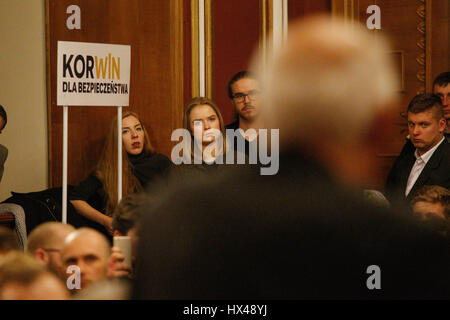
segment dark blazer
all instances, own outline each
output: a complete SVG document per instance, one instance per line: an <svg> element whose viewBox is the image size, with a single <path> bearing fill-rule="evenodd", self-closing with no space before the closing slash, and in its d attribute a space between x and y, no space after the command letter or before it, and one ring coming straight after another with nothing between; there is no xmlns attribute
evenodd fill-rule
<svg viewBox="0 0 450 320"><path fill-rule="evenodd" d="M410 147L410 141L406 142L399 157L396 160L388 176L385 187L385 194L388 200L394 205L407 205L412 199L416 191L425 185L438 185L450 189L450 143L445 139L435 151L427 163L407 197L404 194L406 187L408 178L416 159L414 155L415 149Z"/></svg>

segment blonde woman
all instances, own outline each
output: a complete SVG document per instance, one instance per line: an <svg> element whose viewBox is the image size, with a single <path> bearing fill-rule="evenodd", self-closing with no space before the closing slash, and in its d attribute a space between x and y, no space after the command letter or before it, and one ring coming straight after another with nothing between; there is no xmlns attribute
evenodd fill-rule
<svg viewBox="0 0 450 320"><path fill-rule="evenodd" d="M196 157L201 158L203 163L213 163L220 156L225 155L226 145L225 127L223 119L219 109L213 101L204 97L196 97L191 100L186 107L183 120L183 127L190 132L191 136L190 146L191 154L182 156L185 158L190 158L192 164ZM211 152L205 152L205 150L209 145Z"/></svg>

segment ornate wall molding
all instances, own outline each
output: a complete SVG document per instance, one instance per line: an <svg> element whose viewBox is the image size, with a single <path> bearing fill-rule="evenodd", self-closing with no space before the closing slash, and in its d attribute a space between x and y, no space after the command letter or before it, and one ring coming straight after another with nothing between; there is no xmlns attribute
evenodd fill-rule
<svg viewBox="0 0 450 320"><path fill-rule="evenodd" d="M432 91L431 82L432 81L431 76L431 14L432 0L418 0L419 6L416 11L417 16L419 17L419 21L417 25L417 30L419 34L419 37L416 43L417 46L420 50L416 57L416 61L419 66L419 68L415 75L420 84L419 90L416 92L419 94Z"/></svg>
<svg viewBox="0 0 450 320"><path fill-rule="evenodd" d="M426 55L425 36L426 23L425 4L426 0L418 0L420 4L416 11L417 16L419 17L419 21L417 24L417 30L419 33L419 37L416 43L417 46L420 50L416 57L416 61L419 67L416 73L416 78L420 84L417 94L425 93L425 60Z"/></svg>

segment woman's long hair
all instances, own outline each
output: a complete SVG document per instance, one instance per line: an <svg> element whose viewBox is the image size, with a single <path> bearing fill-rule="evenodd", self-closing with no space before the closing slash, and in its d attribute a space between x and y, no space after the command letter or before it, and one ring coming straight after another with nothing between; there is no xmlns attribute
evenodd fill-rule
<svg viewBox="0 0 450 320"><path fill-rule="evenodd" d="M188 130L191 134L192 137L194 134L191 130L190 118L190 114L193 108L199 105L207 105L211 107L215 112L219 120L219 124L221 133L223 138L223 145L221 150L225 156L226 152L227 140L226 138L224 121L220 111L216 104L211 100L205 97L194 97L187 105L184 112L183 123L183 128ZM193 162L194 156L194 138L191 139L191 155L190 157ZM182 156L185 157L185 155Z"/></svg>
<svg viewBox="0 0 450 320"><path fill-rule="evenodd" d="M106 197L106 215L111 216L118 202L117 189L118 189L117 180L117 172L118 160L117 155L118 151L117 144L118 133L117 128L117 116L112 121L99 162L98 162L95 173L97 177L103 184L103 190ZM129 159L125 148L122 148L122 191L124 197L132 193L138 192L142 190L142 187L139 181L132 172L132 164ZM144 141L143 152L146 154L153 154L154 150L149 139L149 137L144 125L137 114L133 112L127 111L122 114L122 120L130 116L134 116L140 123L143 129L144 135Z"/></svg>

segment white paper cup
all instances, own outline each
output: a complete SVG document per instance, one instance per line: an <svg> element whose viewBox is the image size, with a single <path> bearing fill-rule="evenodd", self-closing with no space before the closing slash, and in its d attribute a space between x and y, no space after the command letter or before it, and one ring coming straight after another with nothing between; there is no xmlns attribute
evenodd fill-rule
<svg viewBox="0 0 450 320"><path fill-rule="evenodd" d="M132 253L132 244L131 237L127 236L114 236L113 239L113 245L116 247L120 248L120 249L125 257L124 263L128 264L129 266L133 265L131 264L132 260L131 261Z"/></svg>

